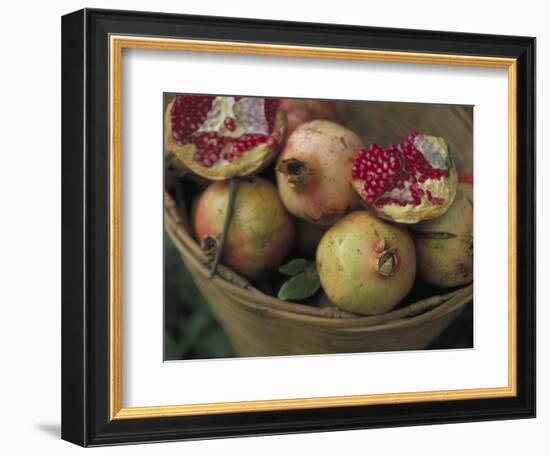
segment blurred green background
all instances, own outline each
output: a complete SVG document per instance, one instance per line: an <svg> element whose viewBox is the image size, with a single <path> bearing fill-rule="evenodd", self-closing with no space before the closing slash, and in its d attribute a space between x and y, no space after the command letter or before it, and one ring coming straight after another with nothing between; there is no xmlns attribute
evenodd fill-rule
<svg viewBox="0 0 550 456"><path fill-rule="evenodd" d="M165 260L165 354L165 360L195 359L208 358L225 358L235 356L229 340L220 325L214 318L201 294L195 285L191 276L183 264L176 249L166 234L164 238Z"/></svg>

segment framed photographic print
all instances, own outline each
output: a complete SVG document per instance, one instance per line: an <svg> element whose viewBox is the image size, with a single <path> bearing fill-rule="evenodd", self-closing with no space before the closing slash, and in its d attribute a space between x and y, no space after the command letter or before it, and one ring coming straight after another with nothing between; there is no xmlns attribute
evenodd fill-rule
<svg viewBox="0 0 550 456"><path fill-rule="evenodd" d="M535 42L534 38L86 9L62 17L62 175L63 179L62 438L82 446L535 417Z"/></svg>

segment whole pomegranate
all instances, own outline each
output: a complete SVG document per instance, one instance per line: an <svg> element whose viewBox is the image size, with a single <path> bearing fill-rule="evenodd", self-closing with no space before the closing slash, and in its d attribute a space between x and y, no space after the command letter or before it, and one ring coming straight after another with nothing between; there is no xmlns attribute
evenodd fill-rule
<svg viewBox="0 0 550 456"><path fill-rule="evenodd" d="M222 180L237 176L246 176L260 170L273 160L285 136L286 126L286 114L279 106L279 100L266 98L178 95L167 106L165 117L165 150L174 155L174 162L180 167L186 167L195 173L210 180Z"/></svg>
<svg viewBox="0 0 550 456"><path fill-rule="evenodd" d="M453 203L445 214L435 219L422 222L414 226L416 251L417 251L419 273L429 282L436 286L451 287L468 284L473 281L473 187L466 183L458 183L456 198Z"/></svg>
<svg viewBox="0 0 550 456"><path fill-rule="evenodd" d="M349 180L355 153L364 146L358 136L347 128L333 122L324 120L315 120L299 126L291 135L278 159L276 170L277 183L283 204L291 213L301 219L313 224L327 226L332 224L342 215L350 210L359 206L360 201L353 189Z"/></svg>
<svg viewBox="0 0 550 456"><path fill-rule="evenodd" d="M233 213L222 254L222 262L239 274L252 279L263 277L277 268L285 258L294 239L294 226L291 218L281 203L275 185L264 179L257 177L239 180ZM211 183L200 196L194 211L194 230L196 238L207 255L213 255L218 246L228 205L229 185L227 181Z"/></svg>
<svg viewBox="0 0 550 456"><path fill-rule="evenodd" d="M365 203L373 209L380 217L402 223L416 223L420 221L437 217L445 213L454 200L457 182L457 174L452 156L444 139L417 133L411 133L398 145L390 145L386 150L375 144L360 151L354 163L351 176L354 187Z"/></svg>
<svg viewBox="0 0 550 456"><path fill-rule="evenodd" d="M367 211L357 211L343 217L328 230L321 240L316 254L317 267L322 287L331 301L344 310L364 314L378 314L388 312L407 295L413 285L416 273L416 258L413 240L404 228L395 226L381 220Z"/></svg>
<svg viewBox="0 0 550 456"><path fill-rule="evenodd" d="M323 100L293 99L282 99L280 106L287 113L288 125L288 130L287 134L291 134L299 125L312 120L322 119L336 121L336 105L333 101Z"/></svg>

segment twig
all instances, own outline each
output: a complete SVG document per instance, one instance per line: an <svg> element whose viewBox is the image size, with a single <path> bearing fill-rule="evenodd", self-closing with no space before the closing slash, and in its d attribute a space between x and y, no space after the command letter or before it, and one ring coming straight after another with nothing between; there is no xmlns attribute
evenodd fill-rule
<svg viewBox="0 0 550 456"><path fill-rule="evenodd" d="M227 208L224 221L223 229L221 233L218 245L214 259L212 263L209 278L213 277L216 271L217 266L220 261L228 231L229 227L232 217L236 196L238 187L238 178L234 177L230 179L229 186L230 184L229 192Z"/></svg>

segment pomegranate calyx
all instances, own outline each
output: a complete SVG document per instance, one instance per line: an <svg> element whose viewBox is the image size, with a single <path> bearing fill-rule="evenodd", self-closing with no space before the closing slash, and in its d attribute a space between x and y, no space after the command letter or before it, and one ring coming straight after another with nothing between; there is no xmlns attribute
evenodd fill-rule
<svg viewBox="0 0 550 456"><path fill-rule="evenodd" d="M392 276L397 268L398 260L396 254L397 248L389 248L381 253L377 258L377 262L376 267L378 273L383 276L388 277Z"/></svg>
<svg viewBox="0 0 550 456"><path fill-rule="evenodd" d="M203 252L210 261L215 257L218 247L219 242L217 238L207 233L203 238L201 242L201 248Z"/></svg>
<svg viewBox="0 0 550 456"><path fill-rule="evenodd" d="M298 191L304 188L309 176L313 175L313 170L307 162L294 158L281 160L276 167L276 171L279 172L285 176L290 187Z"/></svg>

